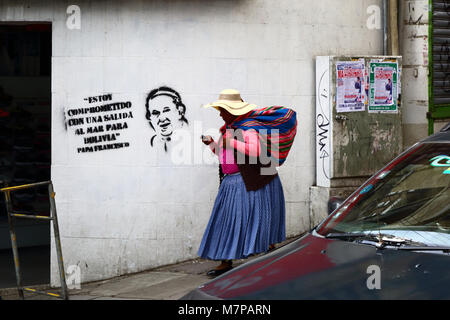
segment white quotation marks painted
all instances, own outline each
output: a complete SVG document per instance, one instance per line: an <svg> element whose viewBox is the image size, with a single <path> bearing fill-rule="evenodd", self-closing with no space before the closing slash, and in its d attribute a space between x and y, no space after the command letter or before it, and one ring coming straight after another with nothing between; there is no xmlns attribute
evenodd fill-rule
<svg viewBox="0 0 450 320"><path fill-rule="evenodd" d="M379 266L377 265L370 265L367 269L367 274L371 275L367 279L366 283L367 287L370 291L375 289L380 290L381 288L381 270Z"/></svg>
<svg viewBox="0 0 450 320"><path fill-rule="evenodd" d="M375 5L372 5L367 8L367 13L369 16L366 23L368 30L372 30L376 29L377 30L381 29L381 10L379 6Z"/></svg>
<svg viewBox="0 0 450 320"><path fill-rule="evenodd" d="M69 30L77 30L81 29L81 10L79 6L75 5L70 5L69 7L68 5L66 12L68 16L66 21L66 25Z"/></svg>
<svg viewBox="0 0 450 320"><path fill-rule="evenodd" d="M81 289L80 282L81 284L81 268L77 265L69 265L67 269L66 276L67 274L66 281L66 282L68 289Z"/></svg>

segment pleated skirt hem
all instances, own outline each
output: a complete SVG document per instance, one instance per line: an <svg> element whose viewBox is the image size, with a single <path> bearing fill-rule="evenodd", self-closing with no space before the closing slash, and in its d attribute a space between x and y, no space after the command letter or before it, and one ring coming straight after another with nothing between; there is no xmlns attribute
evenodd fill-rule
<svg viewBox="0 0 450 320"><path fill-rule="evenodd" d="M240 174L226 175L219 189L213 208L212 213L201 242L198 252L200 257L212 260L224 260L241 259L259 253L266 252L271 244L275 244L285 240L285 202L281 182L278 176L261 189L254 191L247 191L242 178Z"/></svg>

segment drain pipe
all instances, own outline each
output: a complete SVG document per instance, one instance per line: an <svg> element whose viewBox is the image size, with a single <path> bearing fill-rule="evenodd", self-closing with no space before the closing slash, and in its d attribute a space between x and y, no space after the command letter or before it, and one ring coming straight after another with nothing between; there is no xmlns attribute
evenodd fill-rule
<svg viewBox="0 0 450 320"><path fill-rule="evenodd" d="M398 35L398 4L397 0L383 0L383 55L393 55L397 56L399 54Z"/></svg>
<svg viewBox="0 0 450 320"><path fill-rule="evenodd" d="M389 49L390 49L388 53L391 55L398 56L399 54L399 46L398 23L398 4L397 0L389 0L389 36L390 40L389 45Z"/></svg>
<svg viewBox="0 0 450 320"><path fill-rule="evenodd" d="M388 14L387 1L389 0L383 0L383 43L383 55L386 56L388 52L388 39L387 20Z"/></svg>

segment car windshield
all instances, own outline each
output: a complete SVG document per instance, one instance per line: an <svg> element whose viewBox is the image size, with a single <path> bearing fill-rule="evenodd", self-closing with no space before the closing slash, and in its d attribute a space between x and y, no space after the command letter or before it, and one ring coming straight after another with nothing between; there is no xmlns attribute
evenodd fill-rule
<svg viewBox="0 0 450 320"><path fill-rule="evenodd" d="M450 143L424 143L413 147L381 170L349 197L338 209L316 228L317 233L325 236L331 233L383 233L429 245L450 245Z"/></svg>

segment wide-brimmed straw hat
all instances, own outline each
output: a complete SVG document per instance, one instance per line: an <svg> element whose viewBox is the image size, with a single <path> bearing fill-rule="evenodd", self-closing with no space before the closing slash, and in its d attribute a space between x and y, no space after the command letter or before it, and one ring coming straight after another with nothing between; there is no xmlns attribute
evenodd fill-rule
<svg viewBox="0 0 450 320"><path fill-rule="evenodd" d="M230 113L237 116L245 114L254 109L257 108L257 105L248 103L243 101L238 90L230 89L226 89L221 92L217 101L211 103L204 106L206 108L213 107L218 110L222 108L226 110Z"/></svg>

